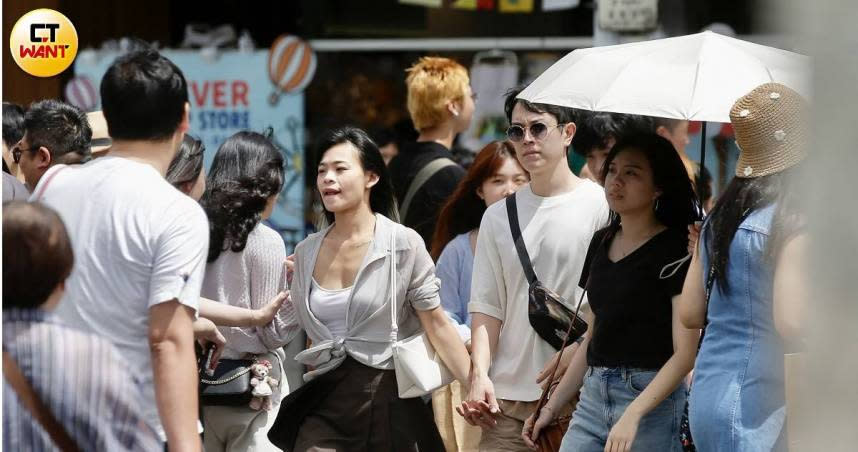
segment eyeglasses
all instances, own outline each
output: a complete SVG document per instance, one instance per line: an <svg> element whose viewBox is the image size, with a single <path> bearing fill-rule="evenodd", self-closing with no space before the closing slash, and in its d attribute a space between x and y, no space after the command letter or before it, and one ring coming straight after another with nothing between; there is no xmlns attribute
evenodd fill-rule
<svg viewBox="0 0 858 452"><path fill-rule="evenodd" d="M564 124L558 124L552 127L550 127L543 123L539 122L534 122L528 126L530 134L535 140L540 141L545 139L551 130L564 126ZM514 142L520 142L524 140L525 136L525 128L520 125L512 125L506 130L507 137Z"/></svg>
<svg viewBox="0 0 858 452"><path fill-rule="evenodd" d="M16 145L12 150L11 152L13 159L14 163L19 164L23 152L26 151L31 152L39 148L22 149Z"/></svg>

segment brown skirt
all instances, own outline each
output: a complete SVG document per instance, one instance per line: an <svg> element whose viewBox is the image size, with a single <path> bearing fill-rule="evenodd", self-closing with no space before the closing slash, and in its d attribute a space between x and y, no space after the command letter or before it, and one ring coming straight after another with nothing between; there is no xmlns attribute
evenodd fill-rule
<svg viewBox="0 0 858 452"><path fill-rule="evenodd" d="M288 452L355 451L443 451L444 447L433 418L431 407L420 398L399 399L395 371L374 369L348 357L340 366L302 386L283 400L277 419L269 433L269 439L277 446Z"/></svg>

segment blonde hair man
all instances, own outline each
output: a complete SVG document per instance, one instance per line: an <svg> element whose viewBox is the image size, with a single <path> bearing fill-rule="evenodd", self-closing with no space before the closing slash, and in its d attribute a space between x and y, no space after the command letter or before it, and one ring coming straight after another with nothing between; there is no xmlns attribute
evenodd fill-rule
<svg viewBox="0 0 858 452"><path fill-rule="evenodd" d="M464 175L464 169L453 161L450 150L457 134L469 128L475 105L467 70L460 64L448 58L436 57L423 57L407 70L408 75L406 81L408 91L407 106L412 120L419 134L416 143L405 144L401 152L391 163L391 174L400 210L400 221L405 225L416 230L427 244L431 242L438 213L441 207Z"/></svg>
<svg viewBox="0 0 858 452"><path fill-rule="evenodd" d="M467 126L470 121L470 114L474 111L472 102L467 115L463 115L468 107L467 99L471 96L469 77L466 69L458 63L447 58L437 57L423 57L409 69L406 81L408 92L407 104L409 112L417 130L422 132L442 125L452 118L454 123Z"/></svg>

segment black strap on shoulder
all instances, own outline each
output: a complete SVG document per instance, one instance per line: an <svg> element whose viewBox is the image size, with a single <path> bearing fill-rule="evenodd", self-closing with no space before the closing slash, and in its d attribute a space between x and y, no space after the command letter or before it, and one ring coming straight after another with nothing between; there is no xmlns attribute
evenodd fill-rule
<svg viewBox="0 0 858 452"><path fill-rule="evenodd" d="M529 255L525 246L521 232L517 211L516 194L514 193L506 198L506 204L510 228L515 246L526 277L529 284L533 284L537 279Z"/></svg>
<svg viewBox="0 0 858 452"><path fill-rule="evenodd" d="M704 325L701 331L700 338L698 344L698 352L702 344L705 336L706 328L708 325L708 307L712 289L714 284L715 278L715 271L714 262L710 262L710 270L707 277L705 289L705 302Z"/></svg>
<svg viewBox="0 0 858 452"><path fill-rule="evenodd" d="M711 294L716 277L715 276L715 267L714 262L710 262L710 270L707 276L706 284L705 289L705 298L706 312L704 320L704 330L707 323L708 325L708 307L711 296Z"/></svg>

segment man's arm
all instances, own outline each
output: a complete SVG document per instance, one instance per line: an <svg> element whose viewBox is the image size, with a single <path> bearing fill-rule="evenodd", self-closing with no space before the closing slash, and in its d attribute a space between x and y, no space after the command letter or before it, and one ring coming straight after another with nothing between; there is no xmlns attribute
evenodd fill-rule
<svg viewBox="0 0 858 452"><path fill-rule="evenodd" d="M202 451L197 425L198 403L197 390L198 384L193 345L193 330L194 310L173 300L153 305L149 310L149 328L148 335L154 378L154 383L158 412L167 436L167 441L171 451Z"/></svg>
<svg viewBox="0 0 858 452"><path fill-rule="evenodd" d="M471 343L472 359L471 386L467 400L460 411L469 423L490 428L496 424L494 416L499 410L493 384L488 375L498 345L506 301L506 289L500 257L494 237L491 219L484 215L477 241L477 247L473 269L471 300L469 307L472 317L471 329L472 333Z"/></svg>
<svg viewBox="0 0 858 452"><path fill-rule="evenodd" d="M480 313L473 313L472 320L471 358L472 363L469 394L466 400L462 402L461 407L457 407L457 411L469 424L486 428L493 428L497 423L493 416L500 412L492 381L488 375L493 352L497 344L502 323L499 319Z"/></svg>

